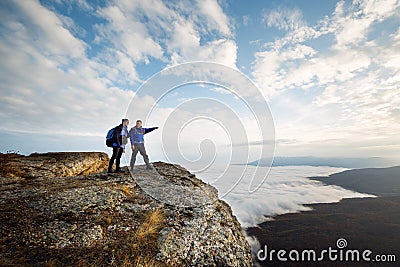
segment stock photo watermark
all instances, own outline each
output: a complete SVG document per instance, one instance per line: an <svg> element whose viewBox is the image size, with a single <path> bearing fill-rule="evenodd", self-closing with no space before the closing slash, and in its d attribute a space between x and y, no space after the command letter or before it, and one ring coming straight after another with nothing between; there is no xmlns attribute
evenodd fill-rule
<svg viewBox="0 0 400 267"><path fill-rule="evenodd" d="M329 246L326 248L319 251L312 249L305 249L301 250L295 249L271 249L266 245L257 252L257 260L263 262L271 262L275 261L284 262L319 262L323 261L338 262L396 262L396 254L375 254L369 249L347 249L348 244L346 238L338 238L335 247Z"/></svg>
<svg viewBox="0 0 400 267"><path fill-rule="evenodd" d="M130 102L125 116L130 118L134 117L142 119L144 125L157 123L161 132L161 147L163 156L167 162L180 164L186 167L191 165L190 172L198 174L212 167L218 162L223 162L224 166L219 168L223 170L214 181L223 181L225 188L219 190L219 197L223 197L234 189L239 183L243 183L242 177L248 169L247 164L250 158L263 159L265 163L262 169L257 167L252 170L252 177L247 186L249 194L258 190L268 176L275 152L275 129L271 111L265 98L257 86L245 75L237 69L211 62L190 62L166 68L153 76L141 85ZM175 184L158 173L156 169L142 176L136 174L135 178L140 187L152 197L167 204L179 206L199 206L215 201L218 195L206 196L201 190L197 192L190 188ZM226 175L231 172L233 164L241 166L241 170L235 169L234 177ZM124 155L129 156L129 152Z"/></svg>

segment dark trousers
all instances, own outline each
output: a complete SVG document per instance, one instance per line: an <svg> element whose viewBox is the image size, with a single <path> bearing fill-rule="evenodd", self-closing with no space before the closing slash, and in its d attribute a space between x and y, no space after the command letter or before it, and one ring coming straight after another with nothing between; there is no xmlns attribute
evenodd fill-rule
<svg viewBox="0 0 400 267"><path fill-rule="evenodd" d="M116 170L119 171L120 169L120 159L122 155L123 151L123 149L119 147L113 147L113 152L112 157L111 157L109 162L108 171L112 171L113 163L114 165L114 159L116 162Z"/></svg>
<svg viewBox="0 0 400 267"><path fill-rule="evenodd" d="M132 155L130 165L131 168L133 168L135 164L137 154L139 151L142 156L146 165L149 165L149 158L146 152L145 148L144 143L134 143L134 150L132 151Z"/></svg>

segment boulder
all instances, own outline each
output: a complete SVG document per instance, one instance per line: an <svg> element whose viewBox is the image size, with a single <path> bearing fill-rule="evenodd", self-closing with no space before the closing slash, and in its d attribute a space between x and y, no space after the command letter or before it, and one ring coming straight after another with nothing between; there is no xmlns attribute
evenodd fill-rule
<svg viewBox="0 0 400 267"><path fill-rule="evenodd" d="M107 154L103 152L55 152L51 153L46 153L42 154L38 153L34 153L28 156L25 156L17 154L0 154L1 163L0 172L0 176L4 177L25 178L48 178L72 176L85 175L104 171L107 169L109 159Z"/></svg>

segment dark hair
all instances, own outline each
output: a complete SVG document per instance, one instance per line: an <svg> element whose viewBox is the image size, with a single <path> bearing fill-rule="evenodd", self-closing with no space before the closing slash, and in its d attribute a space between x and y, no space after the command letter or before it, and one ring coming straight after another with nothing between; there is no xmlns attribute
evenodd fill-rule
<svg viewBox="0 0 400 267"><path fill-rule="evenodd" d="M141 122L143 122L141 120L137 120L136 123Z"/></svg>

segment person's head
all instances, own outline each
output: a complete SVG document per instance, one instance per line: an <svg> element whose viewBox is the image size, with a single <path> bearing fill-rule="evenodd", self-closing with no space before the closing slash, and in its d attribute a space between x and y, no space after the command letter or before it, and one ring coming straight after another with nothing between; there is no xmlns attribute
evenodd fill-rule
<svg viewBox="0 0 400 267"><path fill-rule="evenodd" d="M122 119L122 125L124 126L128 126L129 124L129 119Z"/></svg>
<svg viewBox="0 0 400 267"><path fill-rule="evenodd" d="M142 121L141 120L137 120L136 122L136 126L139 127L143 126L142 125Z"/></svg>

